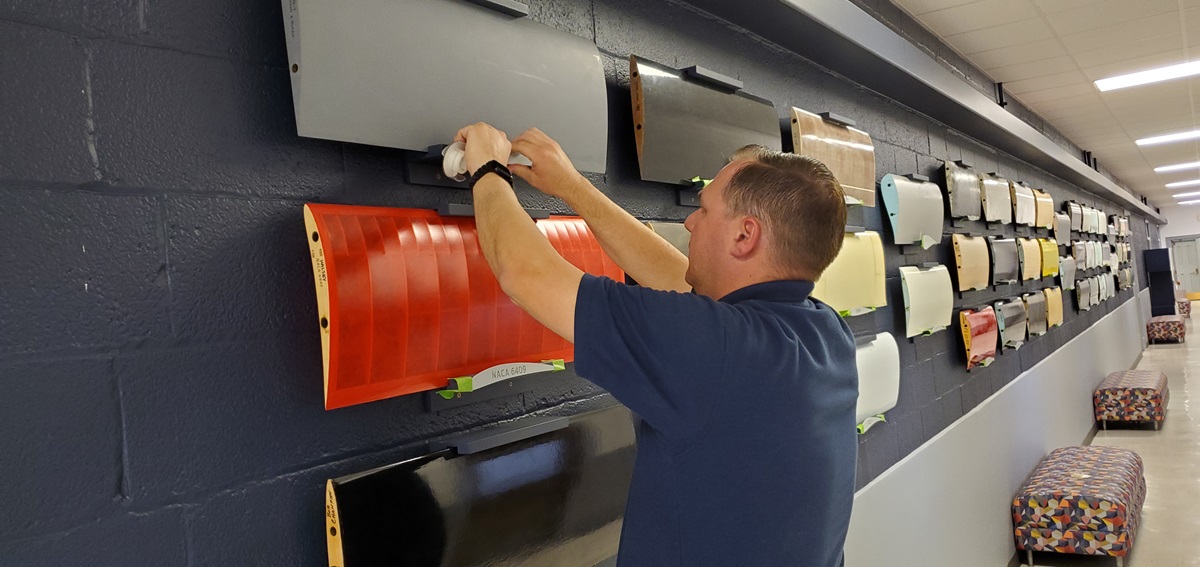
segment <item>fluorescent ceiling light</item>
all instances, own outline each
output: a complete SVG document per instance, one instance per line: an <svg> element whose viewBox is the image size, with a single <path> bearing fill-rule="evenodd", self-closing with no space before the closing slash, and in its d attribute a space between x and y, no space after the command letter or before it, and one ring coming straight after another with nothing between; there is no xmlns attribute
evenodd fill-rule
<svg viewBox="0 0 1200 567"><path fill-rule="evenodd" d="M1138 146L1152 145L1200 138L1200 130L1192 130L1194 131L1183 132L1146 138L1140 139L1135 142Z"/></svg>
<svg viewBox="0 0 1200 567"><path fill-rule="evenodd" d="M1095 81L1095 85L1101 92L1181 78L1200 74L1200 61L1184 63L1116 76Z"/></svg>
<svg viewBox="0 0 1200 567"><path fill-rule="evenodd" d="M1200 196L1200 192L1187 192L1183 193L1176 194L1172 195L1177 199L1183 197L1191 197Z"/></svg>
<svg viewBox="0 0 1200 567"><path fill-rule="evenodd" d="M1189 200L1191 201L1186 201L1178 202L1177 205L1192 205L1200 203L1200 200Z"/></svg>
<svg viewBox="0 0 1200 567"><path fill-rule="evenodd" d="M1200 161L1164 166L1154 168L1155 172L1161 173L1191 169L1195 169L1200 168Z"/></svg>
<svg viewBox="0 0 1200 567"><path fill-rule="evenodd" d="M1196 180L1191 180L1175 182L1166 184L1165 187L1169 188L1186 187L1191 186L1200 185L1200 179L1194 179Z"/></svg>

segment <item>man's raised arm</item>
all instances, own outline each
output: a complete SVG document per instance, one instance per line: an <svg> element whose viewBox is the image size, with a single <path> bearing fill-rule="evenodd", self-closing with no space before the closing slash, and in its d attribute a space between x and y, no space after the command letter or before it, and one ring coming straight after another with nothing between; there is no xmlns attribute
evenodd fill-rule
<svg viewBox="0 0 1200 567"><path fill-rule="evenodd" d="M688 259L669 243L616 204L596 188L575 169L557 142L536 128L527 131L512 142L512 150L531 159L533 166L510 165L510 170L544 193L561 198L587 222L605 252L626 272L641 285L654 289L687 292L692 289L685 281Z"/></svg>

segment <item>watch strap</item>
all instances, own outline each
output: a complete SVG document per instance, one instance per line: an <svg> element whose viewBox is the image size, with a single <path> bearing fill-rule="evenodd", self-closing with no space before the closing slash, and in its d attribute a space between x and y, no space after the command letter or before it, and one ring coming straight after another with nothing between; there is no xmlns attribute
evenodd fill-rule
<svg viewBox="0 0 1200 567"><path fill-rule="evenodd" d="M513 184L513 177L511 171L503 164L495 160L491 160L480 167L472 174L469 180L469 185L472 189L481 178L490 173L495 173L507 182L511 187Z"/></svg>

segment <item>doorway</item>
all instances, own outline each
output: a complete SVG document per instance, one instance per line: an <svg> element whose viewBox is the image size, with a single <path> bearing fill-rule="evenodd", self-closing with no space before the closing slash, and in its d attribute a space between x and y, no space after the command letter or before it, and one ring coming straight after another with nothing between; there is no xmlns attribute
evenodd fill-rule
<svg viewBox="0 0 1200 567"><path fill-rule="evenodd" d="M1175 270L1176 278L1183 290L1190 295L1200 293L1200 239L1190 238L1172 241L1171 254Z"/></svg>

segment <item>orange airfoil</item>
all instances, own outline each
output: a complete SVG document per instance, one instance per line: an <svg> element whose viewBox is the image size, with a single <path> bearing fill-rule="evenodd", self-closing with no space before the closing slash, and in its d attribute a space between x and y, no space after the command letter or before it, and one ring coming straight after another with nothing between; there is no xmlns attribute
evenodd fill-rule
<svg viewBox="0 0 1200 567"><path fill-rule="evenodd" d="M479 247L474 217L442 217L432 210L320 204L306 204L304 212L315 279L324 368L325 408L330 409L445 387L450 378L472 375L497 364L555 359L573 360L573 345L528 316L502 292ZM624 274L603 251L582 218L553 217L536 221L537 226L564 258L583 271L623 281Z"/></svg>

